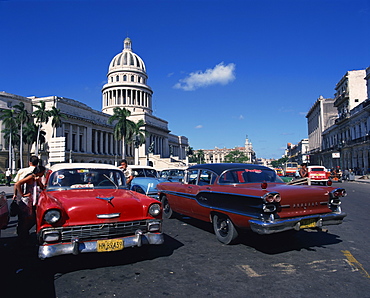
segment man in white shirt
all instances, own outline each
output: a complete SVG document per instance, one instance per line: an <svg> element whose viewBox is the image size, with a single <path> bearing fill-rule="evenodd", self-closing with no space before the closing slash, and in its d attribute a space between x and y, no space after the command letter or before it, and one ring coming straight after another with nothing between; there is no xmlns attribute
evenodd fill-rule
<svg viewBox="0 0 370 298"><path fill-rule="evenodd" d="M33 172L33 171L38 164L39 162L39 158L36 156L31 156L29 162L29 167L20 169L17 173L13 180L15 183L24 178L25 178L26 175Z"/></svg>

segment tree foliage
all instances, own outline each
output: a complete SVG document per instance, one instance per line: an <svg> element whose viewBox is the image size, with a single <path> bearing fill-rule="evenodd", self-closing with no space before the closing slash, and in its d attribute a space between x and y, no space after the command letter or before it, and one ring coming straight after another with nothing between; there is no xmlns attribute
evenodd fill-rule
<svg viewBox="0 0 370 298"><path fill-rule="evenodd" d="M233 150L225 156L225 162L234 163L245 163L249 161L248 157L245 153L245 152L238 150Z"/></svg>
<svg viewBox="0 0 370 298"><path fill-rule="evenodd" d="M277 160L271 162L272 167L277 168L282 167L282 166L288 159L289 158L285 156Z"/></svg>

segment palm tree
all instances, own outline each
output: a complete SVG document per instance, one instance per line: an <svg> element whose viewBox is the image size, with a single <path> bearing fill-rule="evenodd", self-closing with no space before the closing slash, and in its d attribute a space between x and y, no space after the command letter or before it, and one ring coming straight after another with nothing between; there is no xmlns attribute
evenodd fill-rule
<svg viewBox="0 0 370 298"><path fill-rule="evenodd" d="M65 114L61 113L60 109L53 106L50 112L50 116L52 117L52 121L53 133L52 137L56 137L56 130L57 128L62 126L62 119L66 119L67 117Z"/></svg>
<svg viewBox="0 0 370 298"><path fill-rule="evenodd" d="M20 102L16 105L14 105L14 109L15 108L18 110L16 120L20 129L20 135L19 133L20 139L19 151L20 153L20 168L23 168L23 125L29 122L31 118L29 113L25 108L25 106L23 102Z"/></svg>
<svg viewBox="0 0 370 298"><path fill-rule="evenodd" d="M28 155L27 159L29 160L30 156L30 149L33 144L37 141L37 136L38 128L36 124L32 122L28 122L30 123L27 123L23 130L23 137L24 143L28 145Z"/></svg>
<svg viewBox="0 0 370 298"><path fill-rule="evenodd" d="M40 139L40 135L42 124L45 123L45 124L48 122L49 118L51 115L51 111L46 110L46 106L45 101L40 101L40 105L34 105L32 106L38 108L32 114L36 120L36 123L38 123L38 129L36 145L35 153L36 157L38 155Z"/></svg>
<svg viewBox="0 0 370 298"><path fill-rule="evenodd" d="M146 132L144 128L145 124L144 120L140 119L136 124L135 122L132 128L131 135L129 138L130 141L128 142L130 143L134 142L135 154L135 164L138 164L139 158L138 148L142 145L145 144L146 138L145 139L146 133Z"/></svg>
<svg viewBox="0 0 370 298"><path fill-rule="evenodd" d="M0 112L0 120L2 120L5 127L5 128L2 132L6 133L5 134L3 138L8 139L9 149L9 169L13 170L12 169L12 146L14 142L13 143L12 136L14 140L14 134L18 133L17 132L17 124L15 118L15 110L13 109L2 109Z"/></svg>
<svg viewBox="0 0 370 298"><path fill-rule="evenodd" d="M111 124L116 121L117 121L114 126L114 130L113 133L115 140L122 140L122 159L125 159L125 141L129 139L132 134L133 128L135 123L127 118L131 115L131 112L125 108L114 107L113 111L113 115L108 118L108 123Z"/></svg>

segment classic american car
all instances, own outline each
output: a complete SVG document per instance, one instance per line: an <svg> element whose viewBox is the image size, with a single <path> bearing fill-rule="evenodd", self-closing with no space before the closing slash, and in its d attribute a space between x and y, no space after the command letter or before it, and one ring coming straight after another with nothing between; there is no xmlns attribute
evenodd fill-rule
<svg viewBox="0 0 370 298"><path fill-rule="evenodd" d="M258 165L231 163L232 164L224 163L220 164L204 164L192 166L187 169L183 182L166 182L158 184L159 196L163 206L164 218L170 218L175 212L205 221L212 222L214 231L218 240L226 245L232 243L238 235L238 230L249 229L259 234L271 234L290 230L313 229L320 229L324 226L340 224L346 215L341 209L341 198L347 194L343 188L333 188L326 186L298 186L285 184L273 169Z"/></svg>
<svg viewBox="0 0 370 298"><path fill-rule="evenodd" d="M130 189L136 192L141 193L153 198L158 199L158 195L157 184L161 182L167 181L167 179L163 179L159 177L158 173L153 167L147 166L133 165L128 166L132 171L134 178L131 183Z"/></svg>
<svg viewBox="0 0 370 298"><path fill-rule="evenodd" d="M311 166L307 166L308 176L308 177L311 181L311 184L316 183L325 185L327 184L329 180L330 174L324 166L317 165L313 165Z"/></svg>
<svg viewBox="0 0 370 298"><path fill-rule="evenodd" d="M139 246L146 244L163 244L162 223L162 209L159 201L127 189L123 172L113 165L86 163L63 163L53 165L47 173L46 178L46 189L41 192L36 211L37 220L36 229L39 246L39 258L43 259L64 254L75 254L94 252L104 252L120 250L128 247Z"/></svg>

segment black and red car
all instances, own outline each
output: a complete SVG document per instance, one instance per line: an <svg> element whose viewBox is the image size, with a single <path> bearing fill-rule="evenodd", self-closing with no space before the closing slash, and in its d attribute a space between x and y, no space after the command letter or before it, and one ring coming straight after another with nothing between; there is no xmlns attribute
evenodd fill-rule
<svg viewBox="0 0 370 298"><path fill-rule="evenodd" d="M341 198L347 194L344 189L325 186L289 185L284 183L274 170L263 166L248 164L220 163L222 164L202 164L189 167L182 182L165 182L158 184L159 197L163 206L164 217L169 218L175 212L205 221L212 222L215 234L220 242L227 244L231 243L238 235L238 229L250 229L259 234L271 234L290 230L313 229L319 229L323 226L341 224L346 215L341 209Z"/></svg>

